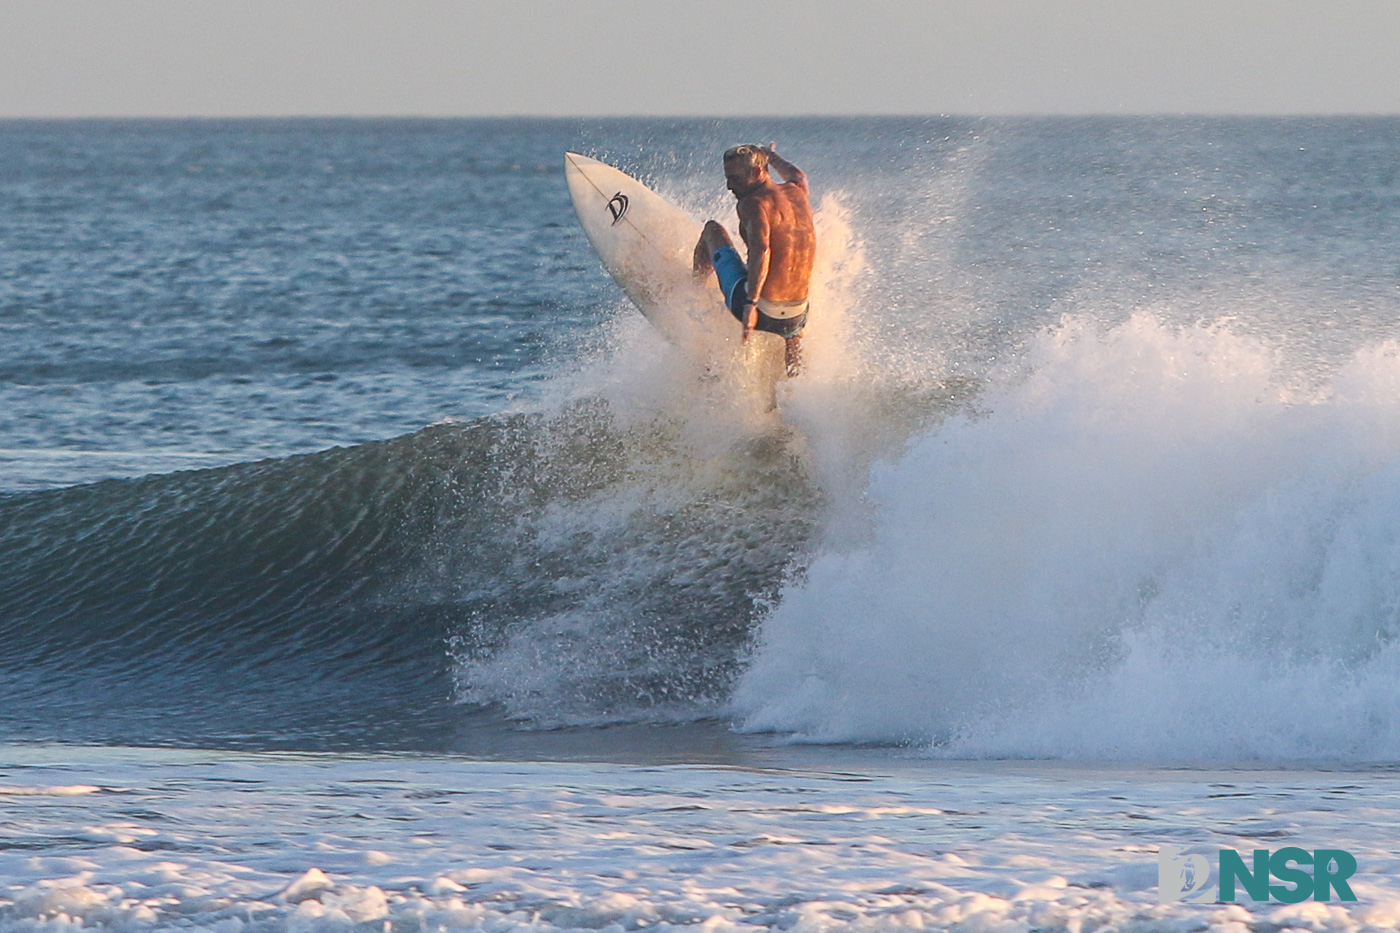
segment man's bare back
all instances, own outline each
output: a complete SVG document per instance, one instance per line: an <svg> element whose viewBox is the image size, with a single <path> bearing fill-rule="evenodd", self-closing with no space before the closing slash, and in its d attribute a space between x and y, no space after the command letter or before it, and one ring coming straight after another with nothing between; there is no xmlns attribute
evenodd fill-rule
<svg viewBox="0 0 1400 933"><path fill-rule="evenodd" d="M724 167L728 188L736 195L741 237L747 246L747 262L740 263L726 230L714 221L707 222L695 250L694 264L697 275L715 269L728 306L742 324L745 343L756 328L785 337L789 375L795 375L800 367L800 333L805 324L811 274L815 260L816 237L806 177L798 168L777 154L771 146L738 146L725 153ZM771 166L784 181L775 184L767 169Z"/></svg>
<svg viewBox="0 0 1400 933"><path fill-rule="evenodd" d="M816 238L806 179L802 172L765 147L769 156L769 164L784 177L784 184L774 184L771 177L743 192L736 191L740 231L749 253L750 283L754 280L755 251L767 250L770 254L766 274L758 276L759 288L750 287L750 295L778 301L806 301L815 254Z"/></svg>

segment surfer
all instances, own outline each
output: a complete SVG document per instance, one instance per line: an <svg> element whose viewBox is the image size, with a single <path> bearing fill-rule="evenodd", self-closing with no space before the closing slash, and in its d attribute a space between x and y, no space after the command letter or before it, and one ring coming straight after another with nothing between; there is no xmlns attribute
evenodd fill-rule
<svg viewBox="0 0 1400 933"><path fill-rule="evenodd" d="M777 154L772 143L767 146L741 145L727 150L722 158L728 189L736 195L740 234L748 249L747 264L741 259L724 227L714 220L707 221L695 250L693 264L697 276L714 269L727 306L742 324L744 343L756 329L784 337L787 375L796 376L801 368L800 336L806 322L809 305L809 284L814 262L816 238L806 175L793 164ZM782 178L782 184L775 183L769 173L770 168Z"/></svg>

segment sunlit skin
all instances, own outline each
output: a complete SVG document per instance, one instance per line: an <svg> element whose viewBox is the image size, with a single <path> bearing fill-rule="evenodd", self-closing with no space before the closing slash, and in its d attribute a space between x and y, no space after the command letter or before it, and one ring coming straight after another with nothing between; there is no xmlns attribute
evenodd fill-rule
<svg viewBox="0 0 1400 933"><path fill-rule="evenodd" d="M815 255L816 237L806 176L800 169L777 154L772 144L757 148L767 156L769 166L784 180L777 184L767 170L740 159L726 160L724 167L728 189L736 195L740 234L747 247L747 307L743 324L743 342L747 342L758 321L757 298L783 302L807 300ZM698 275L710 270L713 252L732 242L724 227L712 220L705 225L694 253L694 268ZM800 367L800 335L785 339L788 374L796 374Z"/></svg>

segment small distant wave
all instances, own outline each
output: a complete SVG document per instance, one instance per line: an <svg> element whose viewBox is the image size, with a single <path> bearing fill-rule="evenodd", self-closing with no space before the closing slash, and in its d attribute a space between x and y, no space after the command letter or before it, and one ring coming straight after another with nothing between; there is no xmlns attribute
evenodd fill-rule
<svg viewBox="0 0 1400 933"><path fill-rule="evenodd" d="M94 785L17 786L10 786L0 785L0 796L46 796L59 797L82 796L101 792L102 788Z"/></svg>

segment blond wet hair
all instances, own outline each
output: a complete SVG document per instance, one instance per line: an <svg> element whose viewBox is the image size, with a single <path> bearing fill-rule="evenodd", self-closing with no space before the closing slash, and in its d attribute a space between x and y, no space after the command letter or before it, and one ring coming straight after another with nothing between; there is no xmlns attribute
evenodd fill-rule
<svg viewBox="0 0 1400 933"><path fill-rule="evenodd" d="M727 164L733 161L740 161L755 169L766 169L768 165L768 156L759 146L748 144L742 144L726 150L723 156L723 161Z"/></svg>

